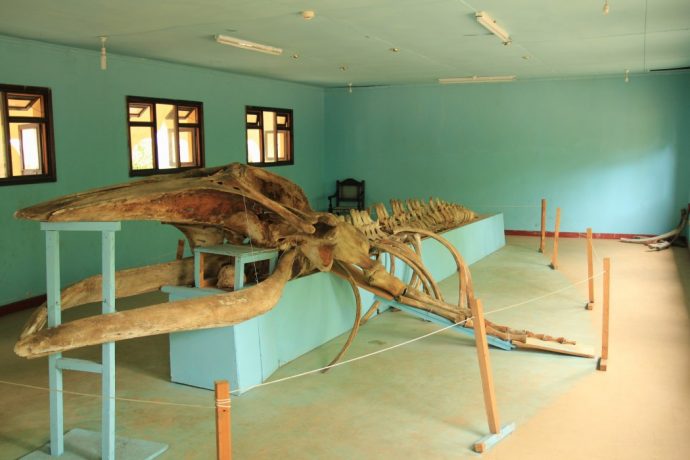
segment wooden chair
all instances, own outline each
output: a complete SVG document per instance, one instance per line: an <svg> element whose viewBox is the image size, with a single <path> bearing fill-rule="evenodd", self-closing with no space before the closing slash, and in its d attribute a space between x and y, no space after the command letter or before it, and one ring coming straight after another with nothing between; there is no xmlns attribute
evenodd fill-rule
<svg viewBox="0 0 690 460"><path fill-rule="evenodd" d="M365 199L365 180L359 181L351 178L340 181L336 181L336 192L332 195L328 197L329 201L329 212L337 214L346 214L351 209L363 210Z"/></svg>

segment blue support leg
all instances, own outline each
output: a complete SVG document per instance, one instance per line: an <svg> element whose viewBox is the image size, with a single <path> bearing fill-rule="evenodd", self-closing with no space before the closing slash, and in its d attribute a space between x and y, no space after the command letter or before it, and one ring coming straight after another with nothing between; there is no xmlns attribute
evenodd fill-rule
<svg viewBox="0 0 690 460"><path fill-rule="evenodd" d="M244 266L245 264L241 256L235 256L235 264L234 287L235 291L242 289L244 286Z"/></svg>
<svg viewBox="0 0 690 460"><path fill-rule="evenodd" d="M105 460L115 460L115 454L115 342L110 342L102 345L102 408L101 457ZM103 295L102 314L115 313L115 233L111 231L102 231L102 291Z"/></svg>
<svg viewBox="0 0 690 460"><path fill-rule="evenodd" d="M62 369L58 368L57 363L61 357L61 352L49 355L50 419L50 447L51 455L56 456L63 455L64 449L63 388ZM48 326L50 328L58 326L61 322L61 304L59 235L59 231L46 231L46 275Z"/></svg>
<svg viewBox="0 0 690 460"><path fill-rule="evenodd" d="M269 275L273 273L275 269L278 258L277 252L274 256L273 254L269 259Z"/></svg>
<svg viewBox="0 0 690 460"><path fill-rule="evenodd" d="M45 459L57 457L70 458L100 458L110 460L115 460L115 343L102 344L102 362L98 363L76 358L62 358L61 353L55 353L49 356L50 412L50 442L39 449L22 458ZM46 232L46 259L47 324L50 329L61 324L61 307L59 231L99 231L102 235L102 272L103 276L102 295L102 312L106 314L115 312L115 232L121 230L120 222L42 222L40 228ZM64 431L62 370L98 373L102 374L102 428L100 433L75 428L65 435ZM152 459L160 455L167 449L168 445L134 439L118 438L118 453L123 458L141 458Z"/></svg>

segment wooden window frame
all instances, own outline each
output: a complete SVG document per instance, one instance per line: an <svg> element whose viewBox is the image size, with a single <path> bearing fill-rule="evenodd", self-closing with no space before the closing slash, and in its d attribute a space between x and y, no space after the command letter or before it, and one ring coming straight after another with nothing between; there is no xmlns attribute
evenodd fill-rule
<svg viewBox="0 0 690 460"><path fill-rule="evenodd" d="M57 178L55 158L55 147L53 131L52 100L52 93L50 88L18 85L0 84L0 96L2 100L2 118L3 122L0 128L4 131L5 151L5 159L8 177L0 178L0 186L49 182L55 182ZM12 176L12 164L10 138L10 123L24 123L37 125L42 133L42 150L40 159L43 173L18 176ZM16 93L40 96L43 102L43 117L9 116L8 94Z"/></svg>
<svg viewBox="0 0 690 460"><path fill-rule="evenodd" d="M266 167L290 165L294 165L294 118L292 109L252 106L246 106L245 111L245 135L246 161L248 165L262 167ZM265 156L263 116L264 112L274 112L276 117L275 146L276 158L277 154L278 132L286 132L289 139L288 145L288 160L268 162L265 161ZM248 137L249 129L258 129L260 133L260 144L259 148L260 158L260 162L250 162L249 154ZM279 127L277 122L278 116L287 116L287 121L286 126ZM257 120L254 124L247 121L247 116L251 114L257 114Z"/></svg>
<svg viewBox="0 0 690 460"><path fill-rule="evenodd" d="M197 168L203 168L205 163L204 144L203 102L193 101L135 96L126 96L126 111L129 165L129 173L130 177L175 173ZM158 167L158 142L156 130L157 122L156 105L174 105L177 144L175 149L180 165L180 128L195 129L198 135L196 140L197 150L194 154L196 164L162 169ZM131 127L147 127L152 129L152 142L153 168L147 169L133 169ZM130 121L130 104L151 104L151 122ZM179 122L179 109L185 107L194 107L197 111L197 121L193 123Z"/></svg>

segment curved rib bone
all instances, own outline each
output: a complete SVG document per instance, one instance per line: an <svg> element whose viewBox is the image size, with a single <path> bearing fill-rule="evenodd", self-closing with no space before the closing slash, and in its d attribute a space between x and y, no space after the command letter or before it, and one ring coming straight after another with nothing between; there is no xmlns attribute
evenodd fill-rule
<svg viewBox="0 0 690 460"><path fill-rule="evenodd" d="M659 250L670 246L673 242L683 230L687 224L688 218L688 211L682 208L680 222L676 228L668 232L656 236L644 238L621 238L619 241L629 243L647 244L650 248ZM662 240L664 240L672 238L669 244L665 245L656 244Z"/></svg>
<svg viewBox="0 0 690 460"><path fill-rule="evenodd" d="M446 239L436 233L423 229L408 227L402 227L394 231L395 234L402 233L406 233L421 234L436 240L449 250L456 264L459 282L459 295L458 306L461 308L467 308L472 300L474 300L474 294L471 279L471 275L467 265L457 249Z"/></svg>
<svg viewBox="0 0 690 460"><path fill-rule="evenodd" d="M347 267L338 262L342 267L348 274L347 280L351 287L352 288L356 303L356 307L354 323L350 333L346 342L343 346L341 350L322 372L323 373L327 372L330 368L330 367L337 363L348 350L357 334L360 325L361 311L361 299L358 288L348 270Z"/></svg>

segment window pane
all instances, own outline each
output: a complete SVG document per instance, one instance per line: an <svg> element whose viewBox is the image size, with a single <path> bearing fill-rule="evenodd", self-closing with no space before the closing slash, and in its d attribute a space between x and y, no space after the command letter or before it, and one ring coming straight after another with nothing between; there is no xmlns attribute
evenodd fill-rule
<svg viewBox="0 0 690 460"><path fill-rule="evenodd" d="M155 104L157 125L156 130L156 135L158 155L158 168L163 169L178 168L179 164L177 152L177 142L175 114L176 112L174 105L164 104Z"/></svg>
<svg viewBox="0 0 690 460"><path fill-rule="evenodd" d="M40 126L37 124L24 124L19 126L21 146L22 164L22 175L33 175L42 173L41 162L42 155Z"/></svg>
<svg viewBox="0 0 690 460"><path fill-rule="evenodd" d="M131 176L154 174L185 168L203 166L203 129L201 125L203 118L203 108L201 103L128 96L128 120L130 136Z"/></svg>
<svg viewBox="0 0 690 460"><path fill-rule="evenodd" d="M276 162L275 141L275 135L272 131L271 133L265 133L265 139L264 143L265 149L264 154L265 152L265 157L264 162Z"/></svg>
<svg viewBox="0 0 690 460"><path fill-rule="evenodd" d="M289 125L289 118L287 114L278 114L277 117L277 125L280 127L287 128Z"/></svg>
<svg viewBox="0 0 690 460"><path fill-rule="evenodd" d="M195 164L196 153L198 149L197 138L197 128L191 128L181 127L179 131L180 162L181 166L194 166Z"/></svg>
<svg viewBox="0 0 690 460"><path fill-rule="evenodd" d="M277 139L278 157L278 161L285 161L289 160L289 133L285 131L279 131Z"/></svg>
<svg viewBox="0 0 690 460"><path fill-rule="evenodd" d="M276 162L275 141L275 112L266 111L263 113L264 135L264 151L265 155L264 162Z"/></svg>
<svg viewBox="0 0 690 460"><path fill-rule="evenodd" d="M266 109L247 105L245 114L246 120L247 144L247 154L248 162L253 164L264 165L280 163L292 163L293 159L292 146L292 112L287 109Z"/></svg>
<svg viewBox="0 0 690 460"><path fill-rule="evenodd" d="M151 104L143 103L129 103L129 121L136 122L152 122L152 115Z"/></svg>
<svg viewBox="0 0 690 460"><path fill-rule="evenodd" d="M197 109L193 107L189 107L180 106L178 109L178 123L198 123Z"/></svg>
<svg viewBox="0 0 690 460"><path fill-rule="evenodd" d="M6 145L4 125L4 94L0 91L0 178L4 178L8 177L8 168L6 160Z"/></svg>
<svg viewBox="0 0 690 460"><path fill-rule="evenodd" d="M153 160L152 128L148 127L130 127L130 134L132 165L133 170L151 169L154 167Z"/></svg>
<svg viewBox="0 0 690 460"><path fill-rule="evenodd" d="M40 125L33 123L10 123L10 149L12 165L12 176L30 176L42 173L42 160L43 154Z"/></svg>
<svg viewBox="0 0 690 460"><path fill-rule="evenodd" d="M51 137L50 89L0 85L0 186L5 185L51 181L55 181L55 172L53 168L53 149Z"/></svg>
<svg viewBox="0 0 690 460"><path fill-rule="evenodd" d="M276 116L275 112L268 111L264 111L263 114L264 129L267 130L274 131L275 129L275 122Z"/></svg>
<svg viewBox="0 0 690 460"><path fill-rule="evenodd" d="M259 129L247 129L247 141L248 163L256 163L261 162L260 147L261 144L260 131Z"/></svg>
<svg viewBox="0 0 690 460"><path fill-rule="evenodd" d="M33 94L8 93L8 102L9 116L32 117L44 117L43 103L42 96Z"/></svg>

